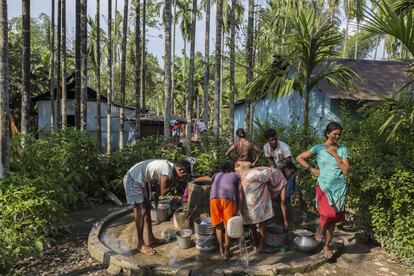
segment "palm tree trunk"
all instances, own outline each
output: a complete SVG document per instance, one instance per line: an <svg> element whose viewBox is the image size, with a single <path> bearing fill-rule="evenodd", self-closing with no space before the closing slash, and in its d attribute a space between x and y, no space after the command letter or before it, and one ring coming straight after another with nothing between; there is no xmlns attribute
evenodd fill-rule
<svg viewBox="0 0 414 276"><path fill-rule="evenodd" d="M164 67L164 79L165 93L164 91L165 98L164 109L165 107L164 116L164 137L167 138L170 136L169 123L171 112L171 70L171 23L172 19L171 10L171 0L165 0L164 16L165 22L165 28L164 32L165 36L165 44Z"/></svg>
<svg viewBox="0 0 414 276"><path fill-rule="evenodd" d="M55 110L54 99L55 97L53 83L54 85L55 65L55 0L51 0L51 28L50 26L51 38L50 42L51 48L50 50L51 54L51 59L49 71L49 81L50 99L51 119L50 124L51 122L51 132L54 132L56 119L55 121Z"/></svg>
<svg viewBox="0 0 414 276"><path fill-rule="evenodd" d="M8 48L8 28L7 5L7 0L1 0L0 3L0 179L5 179L7 175L9 168L9 152L10 148L9 127L9 83Z"/></svg>
<svg viewBox="0 0 414 276"><path fill-rule="evenodd" d="M224 27L222 28L221 41L221 52L220 54L221 62L220 85L220 104L219 102L220 110L220 116L219 114L220 119L223 119L222 113L223 105L223 92L224 94L223 87L224 68L224 64L223 57L225 44L224 46L224 32L225 34ZM220 137L222 133L222 128L220 127L219 132ZM221 124L223 122L220 122L220 126Z"/></svg>
<svg viewBox="0 0 414 276"><path fill-rule="evenodd" d="M23 5L23 13L22 17L23 25L23 36L22 75L22 85L23 91L22 91L21 114L21 130L22 134L27 134L29 131L29 121L30 99L31 90L30 81L30 60L31 56L30 47L30 0L23 0L22 7Z"/></svg>
<svg viewBox="0 0 414 276"><path fill-rule="evenodd" d="M378 37L376 43L374 54L374 58L372 59L376 60L376 58L378 51L379 46L381 41L381 37Z"/></svg>
<svg viewBox="0 0 414 276"><path fill-rule="evenodd" d="M222 22L223 0L217 0L216 5L217 14L216 15L216 29L215 62L215 78L214 101L214 107L215 119L213 124L215 137L217 139L219 139L220 131L220 90L221 68L221 38L222 26Z"/></svg>
<svg viewBox="0 0 414 276"><path fill-rule="evenodd" d="M187 129L186 127L187 132L186 134L189 147L191 146L192 127L193 107L193 98L195 93L194 80L195 66L194 68L195 50L196 27L197 7L197 0L192 0L192 12L191 35L190 53L189 76L189 90L187 98L187 108L186 112L187 116L186 118L187 122Z"/></svg>
<svg viewBox="0 0 414 276"><path fill-rule="evenodd" d="M143 0L142 19L142 39L141 60L141 64L142 68L141 73L141 90L142 104L142 108L145 113L146 109L146 0ZM171 6L171 1L170 4Z"/></svg>
<svg viewBox="0 0 414 276"><path fill-rule="evenodd" d="M172 67L171 65L172 76L174 76L175 68L175 54L176 34L176 18L175 20L176 14L176 9L177 3L176 5L176 0L173 1L174 12L172 18L173 29L172 38ZM171 82L171 114L174 114L174 100L175 96L174 94L175 84L174 77L172 77ZM210 0L206 0L208 1Z"/></svg>
<svg viewBox="0 0 414 276"><path fill-rule="evenodd" d="M118 23L118 15L119 17L118 10L118 0L115 0L114 11L113 29L113 77L112 90L113 88L112 101L114 102L118 91L119 83L118 72L119 64L119 54L118 47L119 43L117 23Z"/></svg>
<svg viewBox="0 0 414 276"><path fill-rule="evenodd" d="M235 15L235 0L232 0L232 4L230 12L230 68L230 84L229 107L229 128L231 137L231 141L233 144L234 140L234 132L235 134L234 125L234 105L235 83L235 33L236 31L234 19Z"/></svg>
<svg viewBox="0 0 414 276"><path fill-rule="evenodd" d="M57 86L56 95L56 116L57 128L60 129L61 127L61 104L60 106L61 98L61 62L61 29L62 23L61 25L62 20L61 15L62 4L61 1L63 0L58 0L58 7L57 12L58 10L57 23L57 67L56 82Z"/></svg>
<svg viewBox="0 0 414 276"><path fill-rule="evenodd" d="M62 50L61 56L62 60L61 63L62 69L61 67L62 75L61 81L62 91L61 103L62 119L62 129L65 129L67 124L66 109L67 88L66 83L66 0L62 0L62 33L61 52Z"/></svg>
<svg viewBox="0 0 414 276"><path fill-rule="evenodd" d="M357 59L358 49L358 42L359 26L360 22L358 20L357 25L356 37L355 46L354 58L355 60Z"/></svg>
<svg viewBox="0 0 414 276"><path fill-rule="evenodd" d="M107 101L107 140L106 147L108 156L110 154L112 150L111 145L111 114L112 102L113 80L113 72L112 57L113 53L112 36L112 0L108 0L108 67L109 71L108 76Z"/></svg>
<svg viewBox="0 0 414 276"><path fill-rule="evenodd" d="M119 146L120 150L123 149L124 145L124 127L125 113L124 109L125 103L125 94L126 78L125 73L126 75L126 50L127 38L128 16L128 0L124 0L124 4L123 27L123 33L121 53L121 96L120 119L120 123L119 142Z"/></svg>
<svg viewBox="0 0 414 276"><path fill-rule="evenodd" d="M97 28L96 53L96 77L97 109L97 136L99 151L102 152L102 132L101 109L101 76L100 69L101 65L100 38L100 0L97 0L96 20Z"/></svg>
<svg viewBox="0 0 414 276"><path fill-rule="evenodd" d="M204 84L203 82L204 90L204 102L203 100L204 108L204 122L208 130L209 111L208 113L209 107L208 101L209 95L209 90L208 92L209 86L209 47L210 39L209 41L210 33L210 0L206 0L206 4L205 2L206 8L206 12L205 10L206 15L205 22L206 22L205 33L205 40L204 73Z"/></svg>
<svg viewBox="0 0 414 276"><path fill-rule="evenodd" d="M342 58L345 58L346 54L346 48L348 39L349 23L349 19L347 18L346 28L345 32L345 36L343 46Z"/></svg>
<svg viewBox="0 0 414 276"><path fill-rule="evenodd" d="M303 137L308 137L309 129L309 108L310 92L308 88L308 84L309 82L308 79L305 83L303 99L304 103L304 122Z"/></svg>
<svg viewBox="0 0 414 276"><path fill-rule="evenodd" d="M249 0L248 15L247 37L246 50L247 57L246 62L247 60L246 73L246 85L253 80L253 70L254 66L253 51L253 41L254 33L253 35L254 25L254 0ZM245 127L247 134L251 128L250 122L251 112L251 100L249 96L246 96L245 107Z"/></svg>
<svg viewBox="0 0 414 276"><path fill-rule="evenodd" d="M135 62L135 117L134 143L140 138L140 112L141 106L140 108L141 80L140 82L141 74L141 49L140 47L141 43L140 14L140 0L136 0L135 13L135 49L136 53Z"/></svg>
<svg viewBox="0 0 414 276"><path fill-rule="evenodd" d="M182 75L183 73L183 80L185 79L187 72L186 70L187 66L186 67L187 61L187 55L186 57L187 51L186 53L187 49L187 42L185 38L185 36L183 40L184 46L183 45L184 49L183 47L184 56L183 69Z"/></svg>
<svg viewBox="0 0 414 276"><path fill-rule="evenodd" d="M82 33L81 48L81 87L81 109L80 107L81 115L81 131L87 131L87 60L88 56L87 49L87 0L81 0L81 29Z"/></svg>
<svg viewBox="0 0 414 276"><path fill-rule="evenodd" d="M81 114L80 110L81 94L81 63L82 65L81 58L81 42L82 38L81 29L81 4L80 0L76 0L76 27L75 31L76 35L75 46L75 124L77 129L81 129Z"/></svg>

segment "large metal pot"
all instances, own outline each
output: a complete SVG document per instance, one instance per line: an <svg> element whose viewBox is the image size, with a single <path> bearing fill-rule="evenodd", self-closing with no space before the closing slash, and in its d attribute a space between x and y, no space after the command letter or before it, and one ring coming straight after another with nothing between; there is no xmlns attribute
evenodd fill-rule
<svg viewBox="0 0 414 276"><path fill-rule="evenodd" d="M314 252L319 246L319 243L314 240L313 238L302 236L296 236L293 241L297 248L302 251L308 253Z"/></svg>
<svg viewBox="0 0 414 276"><path fill-rule="evenodd" d="M288 234L284 227L273 223L266 226L266 244L270 246L276 247L289 244L288 243Z"/></svg>

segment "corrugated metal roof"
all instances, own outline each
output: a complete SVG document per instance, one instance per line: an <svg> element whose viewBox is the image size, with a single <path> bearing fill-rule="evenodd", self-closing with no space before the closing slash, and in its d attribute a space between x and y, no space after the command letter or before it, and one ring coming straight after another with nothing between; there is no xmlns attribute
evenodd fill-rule
<svg viewBox="0 0 414 276"><path fill-rule="evenodd" d="M410 64L406 62L390 61L356 60L346 59L339 59L335 61L351 68L360 76L361 80L355 82L355 90L353 91L337 89L329 86L327 81L321 81L318 85L319 89L328 94L329 97L333 99L367 100L378 100L382 98L391 98L394 86L400 87L406 83L407 79L404 75L404 70Z"/></svg>

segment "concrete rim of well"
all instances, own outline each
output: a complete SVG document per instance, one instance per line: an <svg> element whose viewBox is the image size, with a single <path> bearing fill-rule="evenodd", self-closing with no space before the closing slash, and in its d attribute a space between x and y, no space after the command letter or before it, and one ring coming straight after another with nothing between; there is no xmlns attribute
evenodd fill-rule
<svg viewBox="0 0 414 276"><path fill-rule="evenodd" d="M131 213L132 205L109 214L94 225L89 234L88 241L88 251L92 258L99 262L108 266L110 271L116 274L122 272L143 273L147 272L154 273L158 275L175 275L178 273L185 275L189 275L191 271L187 269L189 271L182 271L183 269L167 266L141 265L131 261L128 257L122 255L115 252L106 246L100 239L102 233L106 226L115 220ZM249 267L242 270L238 269L230 269L216 270L214 274L223 275L239 274L256 275L266 275L303 273L312 271L327 262L322 253L311 255L301 262L293 262L289 264L279 263L271 265L261 265ZM343 243L338 242L333 246L334 258L338 258L344 247Z"/></svg>

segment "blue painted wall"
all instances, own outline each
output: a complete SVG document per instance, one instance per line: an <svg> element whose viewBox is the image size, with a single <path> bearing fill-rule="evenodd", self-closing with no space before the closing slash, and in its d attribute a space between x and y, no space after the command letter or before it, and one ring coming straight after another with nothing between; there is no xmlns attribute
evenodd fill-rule
<svg viewBox="0 0 414 276"><path fill-rule="evenodd" d="M299 124L303 124L303 99L295 90L289 95L275 99L274 99L269 95L256 102L253 113L254 115L254 121L276 121L285 124L292 123ZM331 100L326 93L323 92L318 89L311 90L310 99L310 111L309 118L311 126L317 130L322 132L328 122L333 120L340 121L336 111L331 110ZM245 104L243 103L236 106L234 115L235 123L235 129L244 127Z"/></svg>
<svg viewBox="0 0 414 276"><path fill-rule="evenodd" d="M41 137L47 135L50 131L50 120L51 116L50 101L42 101L44 100L38 102L38 113L37 126ZM88 134L92 137L97 137L97 103L91 101L87 103L87 128ZM119 145L119 130L120 126L119 115L119 107L112 105L111 132L111 145L113 149L118 149ZM102 130L101 135L102 147L106 149L106 114L107 108L106 103L101 103L101 122ZM128 139L131 135L130 131L133 131L134 125L127 121L125 121L124 128L124 143L125 145L132 141ZM74 106L74 100L67 100L67 110L66 108L67 115L75 115ZM125 109L125 114L126 118L133 117L135 112L129 109ZM56 109L56 102L55 104L55 111Z"/></svg>

